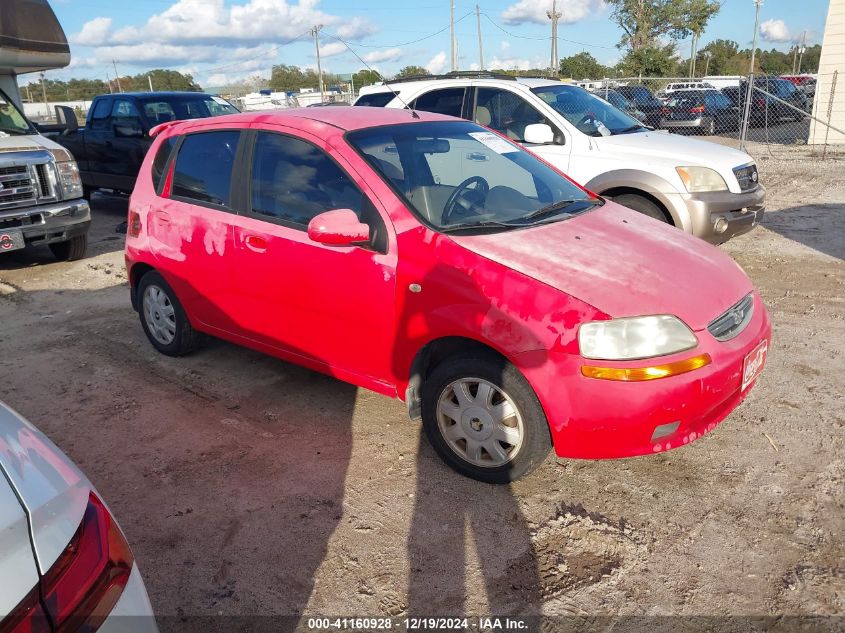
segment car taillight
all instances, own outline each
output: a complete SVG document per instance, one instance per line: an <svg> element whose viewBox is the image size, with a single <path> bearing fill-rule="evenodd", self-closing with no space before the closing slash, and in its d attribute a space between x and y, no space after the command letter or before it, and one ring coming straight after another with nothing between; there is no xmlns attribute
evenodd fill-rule
<svg viewBox="0 0 845 633"><path fill-rule="evenodd" d="M705 112L705 107L702 105L696 107L690 108L689 112L692 113L701 113Z"/></svg>
<svg viewBox="0 0 845 633"><path fill-rule="evenodd" d="M765 106L765 102L762 98L759 98L755 99L755 106L759 108L763 108Z"/></svg>
<svg viewBox="0 0 845 633"><path fill-rule="evenodd" d="M133 210L129 210L128 225L127 231L130 237L138 237L140 234L142 226L140 215L139 213Z"/></svg>
<svg viewBox="0 0 845 633"><path fill-rule="evenodd" d="M666 115L670 114L671 110L667 107L662 107L661 109L661 113L662 115Z"/></svg>
<svg viewBox="0 0 845 633"><path fill-rule="evenodd" d="M64 633L80 630L91 631L96 630L117 602L129 579L134 559L128 544L119 528L98 497L92 492L79 529L51 569L42 577L41 588L43 604L57 631Z"/></svg>
<svg viewBox="0 0 845 633"><path fill-rule="evenodd" d="M40 600L37 586L0 622L0 633L40 633L50 631L49 623Z"/></svg>

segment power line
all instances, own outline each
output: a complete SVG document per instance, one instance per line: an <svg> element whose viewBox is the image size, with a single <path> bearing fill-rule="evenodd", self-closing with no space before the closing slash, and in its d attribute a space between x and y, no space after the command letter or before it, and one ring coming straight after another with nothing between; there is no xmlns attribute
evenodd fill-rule
<svg viewBox="0 0 845 633"><path fill-rule="evenodd" d="M522 39L541 41L548 41L552 38L548 36L539 37L533 36L520 35L507 30L490 17L487 13L482 13L487 20L497 28L511 37ZM575 44L583 47L592 48L598 48L610 50L617 50L617 47L613 46L604 46L596 44L577 41L561 37L557 38L568 43Z"/></svg>
<svg viewBox="0 0 845 633"><path fill-rule="evenodd" d="M381 43L377 44L372 44L354 43L355 46L366 48L396 48L406 46L430 39L450 29L451 27L451 23L435 32L420 38L402 43L388 44ZM476 12L470 11L454 21L456 26L459 23ZM348 41L335 35L331 36L338 41L348 45Z"/></svg>

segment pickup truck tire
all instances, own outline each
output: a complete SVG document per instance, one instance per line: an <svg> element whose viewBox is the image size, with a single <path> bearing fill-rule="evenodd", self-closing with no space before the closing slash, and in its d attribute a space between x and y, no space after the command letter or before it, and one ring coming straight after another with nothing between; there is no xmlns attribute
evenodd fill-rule
<svg viewBox="0 0 845 633"><path fill-rule="evenodd" d="M83 186L83 198L91 203L91 199L93 194L96 189L94 187L88 186Z"/></svg>
<svg viewBox="0 0 845 633"><path fill-rule="evenodd" d="M617 196L613 196L612 200L621 205L663 222L669 223L668 217L659 206L647 198L636 194L625 193Z"/></svg>
<svg viewBox="0 0 845 633"><path fill-rule="evenodd" d="M159 273L151 271L143 275L137 285L137 305L142 328L148 339L155 349L166 355L176 357L185 355L195 350L202 343L203 335L192 327L189 320L174 291Z"/></svg>
<svg viewBox="0 0 845 633"><path fill-rule="evenodd" d="M56 259L60 261L73 261L81 259L85 256L87 249L87 234L82 234L65 241L49 244L49 247Z"/></svg>
<svg viewBox="0 0 845 633"><path fill-rule="evenodd" d="M449 357L436 366L422 386L422 417L424 430L431 444L443 461L460 474L488 483L501 484L516 480L532 471L543 462L551 447L550 431L544 411L534 391L518 369L496 354L473 353L475 354Z"/></svg>

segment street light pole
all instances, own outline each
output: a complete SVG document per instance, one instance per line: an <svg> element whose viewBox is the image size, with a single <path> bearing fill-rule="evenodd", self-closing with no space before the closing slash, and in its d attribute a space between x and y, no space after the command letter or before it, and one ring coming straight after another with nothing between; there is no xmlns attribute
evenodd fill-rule
<svg viewBox="0 0 845 633"><path fill-rule="evenodd" d="M552 27L552 35L550 59L550 69L554 76L558 76L560 73L560 60L558 56L558 21L564 15L556 10L556 0L553 0L551 11L547 11L547 15L551 21Z"/></svg>
<svg viewBox="0 0 845 633"><path fill-rule="evenodd" d="M484 62L483 47L481 27L480 16L480 9L478 4L476 4L477 29L479 52L479 70L484 70Z"/></svg>
<svg viewBox="0 0 845 633"><path fill-rule="evenodd" d="M455 20L454 16L455 6L455 0L450 0L450 27L451 49L451 71L454 72L458 70L457 51L455 29Z"/></svg>
<svg viewBox="0 0 845 633"><path fill-rule="evenodd" d="M745 107L741 129L740 140L740 150L744 150L748 128L753 88L754 90L754 67L755 63L757 39L759 27L759 15L763 0L754 0L755 6L755 22L749 76L746 92Z"/></svg>
<svg viewBox="0 0 845 633"><path fill-rule="evenodd" d="M801 67L803 59L804 54L806 49L805 45L806 37L806 30L803 32L801 45L799 50L799 54L797 70L797 74L801 74Z"/></svg>

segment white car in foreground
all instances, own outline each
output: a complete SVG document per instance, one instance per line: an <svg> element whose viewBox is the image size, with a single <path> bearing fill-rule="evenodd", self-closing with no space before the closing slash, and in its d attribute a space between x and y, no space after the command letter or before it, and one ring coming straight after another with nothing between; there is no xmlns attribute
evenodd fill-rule
<svg viewBox="0 0 845 633"><path fill-rule="evenodd" d="M0 401L0 631L7 633L97 631L101 633L125 632L154 633L158 631L144 584L124 535L91 483L47 437Z"/></svg>
<svg viewBox="0 0 845 633"><path fill-rule="evenodd" d="M445 76L405 78L363 88L355 106L411 108L470 119L524 145L589 190L649 216L668 223L717 245L754 228L763 217L765 191L758 181L757 166L748 154L719 144L655 131L574 84L549 79L521 78L485 73L458 73ZM456 186L464 179L461 172L446 175L440 184ZM467 156L468 160L481 161L483 156Z"/></svg>

